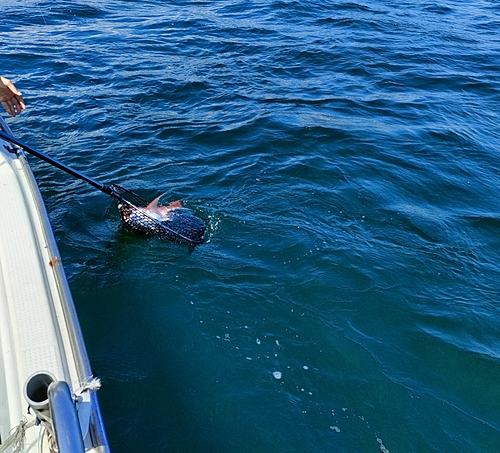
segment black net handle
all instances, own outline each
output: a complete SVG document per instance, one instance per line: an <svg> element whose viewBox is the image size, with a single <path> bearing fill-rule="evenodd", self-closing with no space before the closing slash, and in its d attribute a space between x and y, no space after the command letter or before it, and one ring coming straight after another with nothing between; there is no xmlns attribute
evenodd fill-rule
<svg viewBox="0 0 500 453"><path fill-rule="evenodd" d="M110 187L80 172L52 157L28 145L15 137L0 130L0 138L18 146L23 149L23 150L60 169L71 175L88 183L102 192L117 199L121 200L121 196Z"/></svg>

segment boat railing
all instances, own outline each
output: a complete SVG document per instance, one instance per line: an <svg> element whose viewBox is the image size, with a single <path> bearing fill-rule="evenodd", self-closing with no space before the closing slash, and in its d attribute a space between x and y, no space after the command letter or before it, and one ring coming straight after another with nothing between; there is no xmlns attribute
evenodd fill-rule
<svg viewBox="0 0 500 453"><path fill-rule="evenodd" d="M55 445L54 451L61 453L84 453L85 450L75 398L72 394L68 385L65 381L56 381L54 376L48 372L39 372L31 376L27 381L25 385L25 398L40 423L44 426L48 433L50 443Z"/></svg>
<svg viewBox="0 0 500 453"><path fill-rule="evenodd" d="M58 381L50 384L48 390L48 399L54 431L59 453L84 453L85 449L76 408L68 384L63 381Z"/></svg>

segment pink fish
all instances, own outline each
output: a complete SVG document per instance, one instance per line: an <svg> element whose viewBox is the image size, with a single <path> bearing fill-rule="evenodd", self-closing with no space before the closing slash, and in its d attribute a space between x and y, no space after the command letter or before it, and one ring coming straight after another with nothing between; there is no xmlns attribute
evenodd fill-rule
<svg viewBox="0 0 500 453"><path fill-rule="evenodd" d="M183 208L181 201L175 201L166 206L159 206L158 203L160 199L164 194L162 194L149 203L145 210L149 215L160 221L164 220L168 220L171 216L172 211L176 209Z"/></svg>

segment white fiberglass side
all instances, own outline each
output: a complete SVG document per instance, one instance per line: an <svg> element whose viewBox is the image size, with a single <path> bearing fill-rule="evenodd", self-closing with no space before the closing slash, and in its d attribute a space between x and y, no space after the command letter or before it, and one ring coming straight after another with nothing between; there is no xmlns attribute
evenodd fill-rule
<svg viewBox="0 0 500 453"><path fill-rule="evenodd" d="M8 151L12 146L0 139L0 446L24 418L34 418L26 413L28 405L24 396L24 387L27 379L35 373L47 372L58 380L66 381L73 393L91 376L90 368L74 307L47 215L37 186L24 155L17 155ZM109 451L96 397L86 393L79 405L79 417L87 451ZM26 443L36 442L41 428L35 425L26 432ZM2 119L0 126L10 132Z"/></svg>

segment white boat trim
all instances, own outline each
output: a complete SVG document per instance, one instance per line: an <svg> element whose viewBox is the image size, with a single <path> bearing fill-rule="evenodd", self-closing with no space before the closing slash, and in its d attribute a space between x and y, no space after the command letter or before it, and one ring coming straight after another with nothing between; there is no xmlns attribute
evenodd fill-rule
<svg viewBox="0 0 500 453"><path fill-rule="evenodd" d="M58 380L66 382L73 393L92 378L92 374L78 319L53 233L39 189L23 152L19 149L0 139L0 442L5 442L14 429L24 420L30 421L35 416L26 412L25 383L34 374L47 371ZM80 422L84 439L85 451L106 453L109 448L97 399L94 392L83 392L77 405ZM48 444L41 425L29 427L26 431L24 451L37 451L41 441ZM12 133L5 121L0 117L0 128L8 133Z"/></svg>

